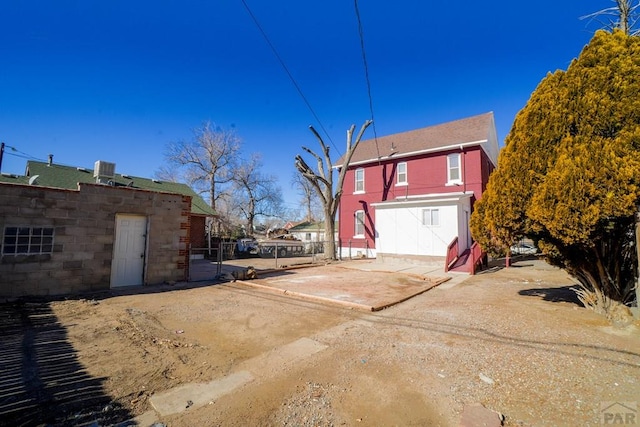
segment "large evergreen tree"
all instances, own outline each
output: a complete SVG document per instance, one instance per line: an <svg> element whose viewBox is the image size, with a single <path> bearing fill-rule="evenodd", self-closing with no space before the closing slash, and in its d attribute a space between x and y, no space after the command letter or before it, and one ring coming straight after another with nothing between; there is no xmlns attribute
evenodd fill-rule
<svg viewBox="0 0 640 427"><path fill-rule="evenodd" d="M614 300L629 304L633 301L636 280L637 262L634 233L634 216L640 202L640 38L616 29L613 33L598 31L576 60L565 70L550 74L539 84L526 105L518 114L500 155L497 169L491 176L487 190L471 218L472 235L486 249L507 248L523 235L533 238L551 263L564 268L589 290L596 291Z"/></svg>

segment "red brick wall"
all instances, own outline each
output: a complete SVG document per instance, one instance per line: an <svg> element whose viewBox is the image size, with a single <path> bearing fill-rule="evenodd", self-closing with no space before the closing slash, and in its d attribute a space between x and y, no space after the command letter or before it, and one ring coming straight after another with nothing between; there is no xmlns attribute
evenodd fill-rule
<svg viewBox="0 0 640 427"><path fill-rule="evenodd" d="M193 215L191 218L191 231L190 242L192 248L203 248L207 247L206 240L205 227L206 221L206 217L202 216L197 216Z"/></svg>

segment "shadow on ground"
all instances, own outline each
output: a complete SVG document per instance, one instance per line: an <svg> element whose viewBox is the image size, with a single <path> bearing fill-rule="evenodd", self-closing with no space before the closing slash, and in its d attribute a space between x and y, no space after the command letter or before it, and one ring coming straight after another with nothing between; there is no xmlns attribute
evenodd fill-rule
<svg viewBox="0 0 640 427"><path fill-rule="evenodd" d="M539 297L545 301L554 302L563 302L572 303L582 307L584 306L579 300L576 293L572 290L573 286L566 286L562 287L539 288L520 290L518 295Z"/></svg>
<svg viewBox="0 0 640 427"><path fill-rule="evenodd" d="M11 304L0 304L0 426L23 426L46 425L62 426L71 425L110 425L130 419L132 414L105 394L102 385L104 378L95 378L89 375L78 361L74 349L68 342L66 329L59 323L48 302L34 301L23 301Z"/></svg>

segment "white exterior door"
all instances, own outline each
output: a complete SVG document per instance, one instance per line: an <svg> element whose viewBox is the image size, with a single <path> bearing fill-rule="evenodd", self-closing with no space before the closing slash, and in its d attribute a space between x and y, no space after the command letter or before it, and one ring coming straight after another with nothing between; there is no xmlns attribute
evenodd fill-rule
<svg viewBox="0 0 640 427"><path fill-rule="evenodd" d="M145 216L122 215L116 215L116 225L114 250L111 273L111 287L128 286L134 286L143 284L147 220Z"/></svg>

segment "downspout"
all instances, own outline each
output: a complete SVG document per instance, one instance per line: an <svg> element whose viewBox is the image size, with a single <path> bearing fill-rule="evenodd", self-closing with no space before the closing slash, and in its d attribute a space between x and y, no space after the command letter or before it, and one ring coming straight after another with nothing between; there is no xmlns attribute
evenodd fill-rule
<svg viewBox="0 0 640 427"><path fill-rule="evenodd" d="M466 194L466 154L462 145L460 145L461 154L462 160L461 164L462 170L463 190L463 194L467 195ZM469 212L465 211L466 243L467 248L471 248L471 240L469 224L470 212L471 206L469 201Z"/></svg>
<svg viewBox="0 0 640 427"><path fill-rule="evenodd" d="M463 194L466 194L466 155L464 149L464 148L461 144L460 146L462 161L462 170L463 190Z"/></svg>
<svg viewBox="0 0 640 427"><path fill-rule="evenodd" d="M150 255L149 256L150 248L150 243L151 219L148 214L145 219L146 219L145 236L145 249L143 259L143 276L142 281L143 285L148 285L147 281L148 277L148 271Z"/></svg>

